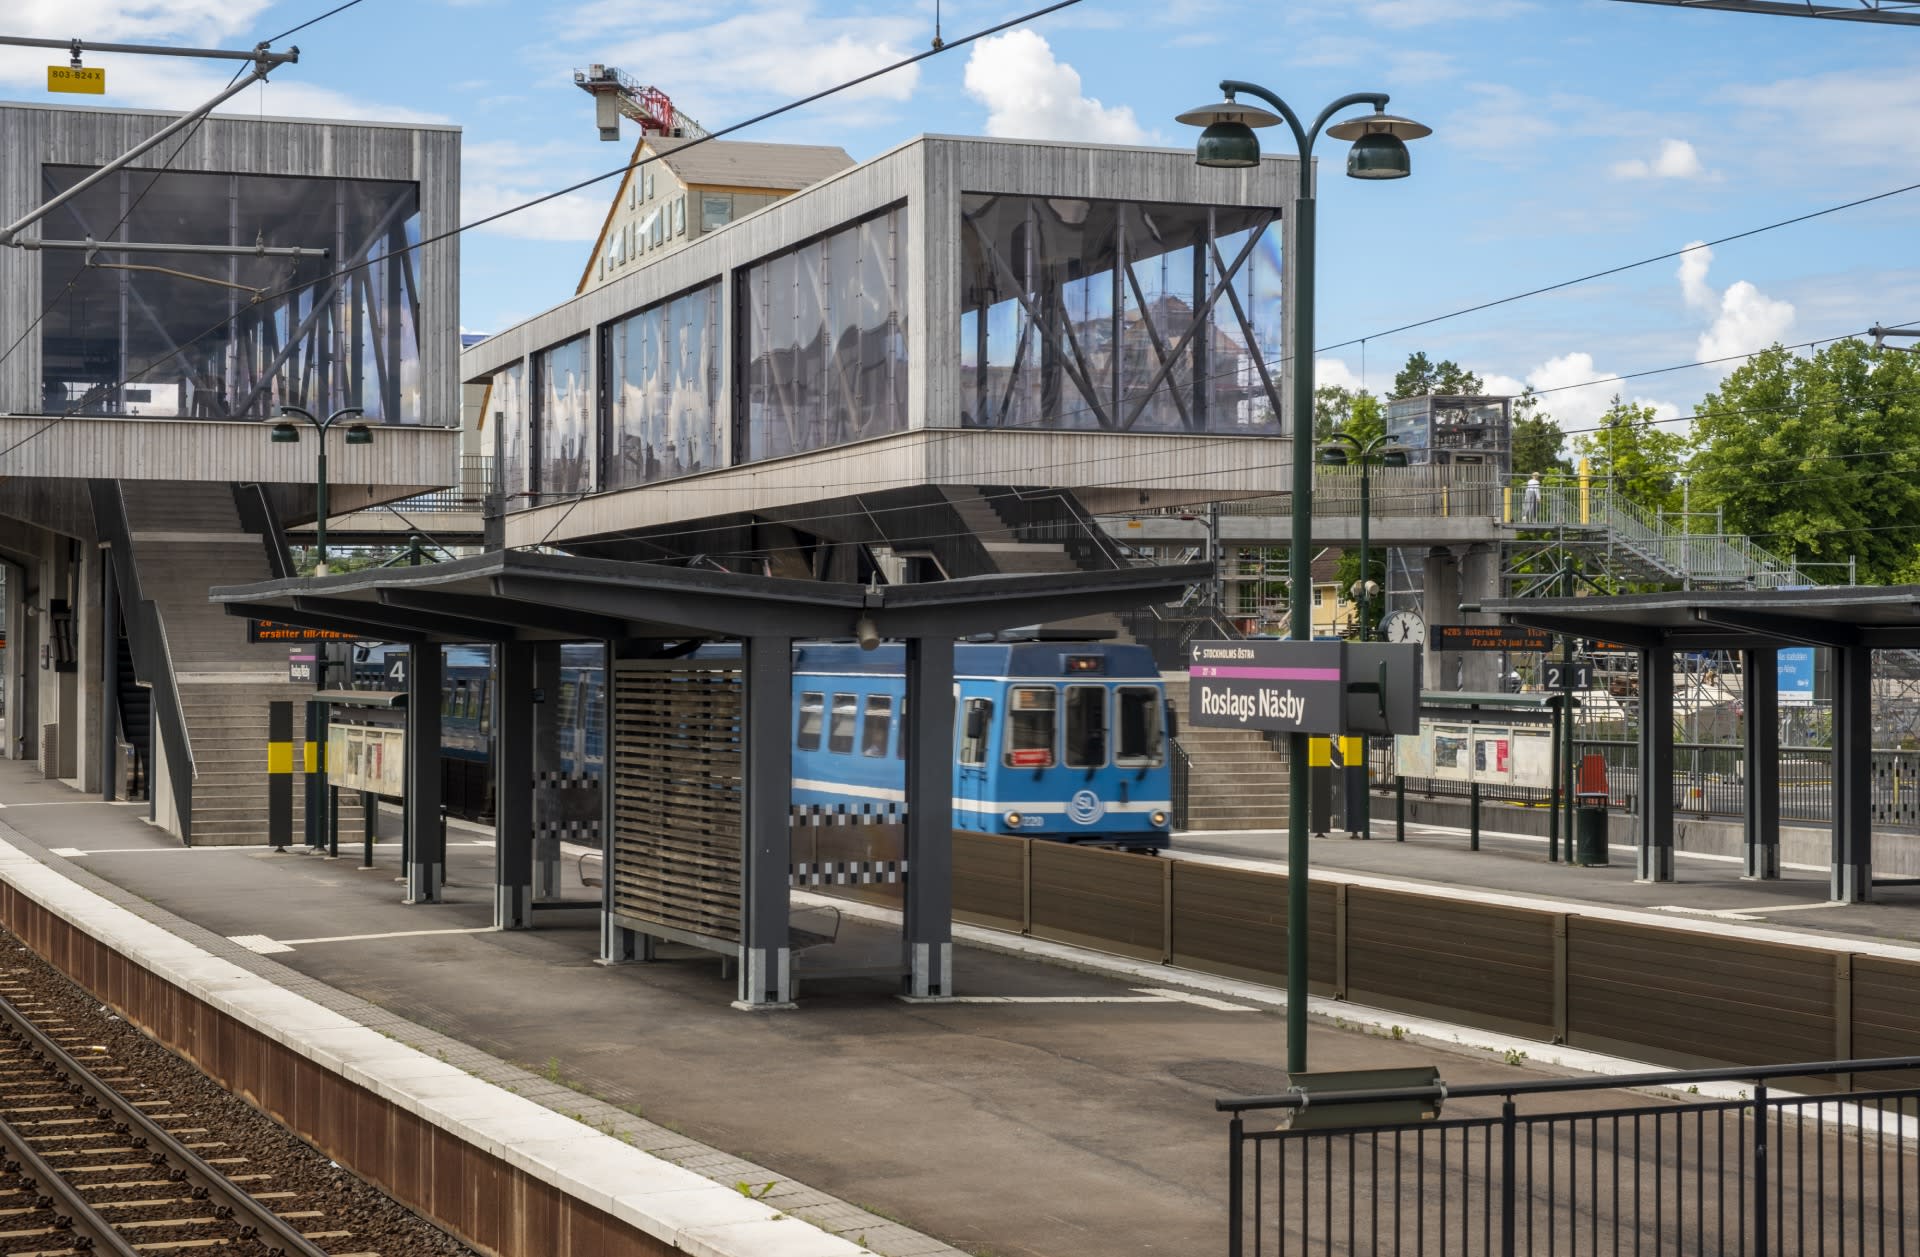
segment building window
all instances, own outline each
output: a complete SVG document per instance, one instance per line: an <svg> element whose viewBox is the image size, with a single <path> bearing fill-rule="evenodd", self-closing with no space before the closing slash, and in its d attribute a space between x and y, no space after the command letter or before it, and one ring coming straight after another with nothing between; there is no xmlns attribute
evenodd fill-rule
<svg viewBox="0 0 1920 1257"><path fill-rule="evenodd" d="M574 494L592 491L596 487L597 455L591 416L587 366L589 337L580 336L535 355L538 405L535 420L539 491L544 494Z"/></svg>
<svg viewBox="0 0 1920 1257"><path fill-rule="evenodd" d="M816 751L820 748L824 710L824 694L820 692L803 692L799 707L796 734L796 748L803 751Z"/></svg>
<svg viewBox="0 0 1920 1257"><path fill-rule="evenodd" d="M99 251L97 267L83 251L47 250L38 254L40 292L47 294L46 317L38 322L41 369L39 408L46 413L220 419L277 417L283 404L300 405L323 416L338 408L359 406L369 422L418 423L423 419L418 325L422 308L442 296L420 287L433 274L419 269L420 191L412 182L123 169L104 178L48 214L41 225L49 238L180 242L186 244L325 248L331 255L296 258ZM92 166L44 165L30 179L34 204L67 191L96 171Z"/></svg>
<svg viewBox="0 0 1920 1257"><path fill-rule="evenodd" d="M701 230L709 231L725 225L731 220L733 213L733 198L731 194L704 193L701 198L702 209Z"/></svg>
<svg viewBox="0 0 1920 1257"><path fill-rule="evenodd" d="M608 440L607 487L627 487L713 468L720 464L720 285L716 282L611 323L602 331Z"/></svg>
<svg viewBox="0 0 1920 1257"><path fill-rule="evenodd" d="M965 426L1068 430L1183 431L1279 436L1281 326L1280 225L1272 209L964 194L961 224L961 405L949 421Z"/></svg>
<svg viewBox="0 0 1920 1257"><path fill-rule="evenodd" d="M497 453L500 469L500 488L506 509L517 510L533 504L531 419L526 390L526 367L523 360L496 374L491 384L488 404L491 408L496 429Z"/></svg>
<svg viewBox="0 0 1920 1257"><path fill-rule="evenodd" d="M686 197L683 193L672 203L673 223L673 235L678 236L684 236L686 231Z"/></svg>
<svg viewBox="0 0 1920 1257"><path fill-rule="evenodd" d="M740 432L735 461L751 461L833 446L906 429L908 373L904 295L906 211L897 207L804 246L759 262L742 272L737 287L744 345L743 384L736 391Z"/></svg>
<svg viewBox="0 0 1920 1257"><path fill-rule="evenodd" d="M650 201L654 198L655 184L654 172L650 169L644 172L644 199Z"/></svg>
<svg viewBox="0 0 1920 1257"><path fill-rule="evenodd" d="M828 737L828 750L833 753L851 754L853 750L858 703L857 696L851 693L835 693L833 697Z"/></svg>
<svg viewBox="0 0 1920 1257"><path fill-rule="evenodd" d="M867 697L862 727L862 754L867 757L883 758L887 756L892 724L892 696L875 694Z"/></svg>

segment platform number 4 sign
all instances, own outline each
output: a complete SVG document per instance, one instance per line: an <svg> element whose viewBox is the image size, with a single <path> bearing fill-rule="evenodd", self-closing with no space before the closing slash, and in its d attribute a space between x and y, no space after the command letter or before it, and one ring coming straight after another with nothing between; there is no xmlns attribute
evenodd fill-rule
<svg viewBox="0 0 1920 1257"><path fill-rule="evenodd" d="M1592 669L1590 664L1548 661L1544 665L1545 689L1553 691L1584 690L1592 688Z"/></svg>

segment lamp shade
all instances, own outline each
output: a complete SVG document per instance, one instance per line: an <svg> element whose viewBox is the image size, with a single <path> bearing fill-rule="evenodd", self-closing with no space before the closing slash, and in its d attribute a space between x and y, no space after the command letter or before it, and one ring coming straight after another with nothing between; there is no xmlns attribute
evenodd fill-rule
<svg viewBox="0 0 1920 1257"><path fill-rule="evenodd" d="M1380 464L1384 467L1405 467L1409 465L1408 451L1404 448L1396 447L1390 447L1381 451L1380 456Z"/></svg>
<svg viewBox="0 0 1920 1257"><path fill-rule="evenodd" d="M373 435L368 425L364 423L353 423L346 428L345 445L371 445L373 441Z"/></svg>
<svg viewBox="0 0 1920 1257"><path fill-rule="evenodd" d="M1196 161L1200 166L1219 168L1243 168L1257 166L1260 160L1259 141L1251 128L1242 122L1223 121L1207 125L1196 145Z"/></svg>
<svg viewBox="0 0 1920 1257"><path fill-rule="evenodd" d="M1404 141L1391 134L1371 133L1357 139L1348 152L1347 175L1356 179L1379 180L1405 178L1411 173L1410 155Z"/></svg>
<svg viewBox="0 0 1920 1257"><path fill-rule="evenodd" d="M270 440L275 443L297 443L300 439L298 430L294 424L284 421L273 424L270 431Z"/></svg>
<svg viewBox="0 0 1920 1257"><path fill-rule="evenodd" d="M1322 446L1318 452L1318 460L1321 464L1331 466L1348 466L1350 459L1346 449L1337 445Z"/></svg>

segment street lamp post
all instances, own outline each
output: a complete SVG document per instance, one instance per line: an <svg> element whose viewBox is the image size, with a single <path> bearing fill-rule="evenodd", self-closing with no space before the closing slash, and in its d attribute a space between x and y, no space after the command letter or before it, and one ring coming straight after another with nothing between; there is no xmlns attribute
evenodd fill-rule
<svg viewBox="0 0 1920 1257"><path fill-rule="evenodd" d="M1196 147L1196 162L1203 166L1241 168L1258 166L1261 148L1253 129L1287 123L1297 143L1299 188L1293 206L1295 234L1294 255L1288 259L1295 276L1292 317L1292 456L1291 540L1288 589L1290 638L1311 639L1311 535L1315 206L1311 152L1323 129L1333 138L1353 141L1347 164L1348 176L1365 179L1398 179L1411 173L1405 141L1431 134L1430 127L1383 112L1390 98L1384 93L1349 94L1329 104L1307 128L1283 100L1266 89L1245 81L1223 80L1220 85L1225 101L1179 114L1179 122L1204 127ZM1308 861L1308 734L1289 734L1289 834L1288 843L1287 1054L1289 1072L1306 1071ZM1374 106L1374 115L1326 126L1336 112L1361 104ZM1279 114L1234 101L1241 92L1269 103Z"/></svg>
<svg viewBox="0 0 1920 1257"><path fill-rule="evenodd" d="M346 416L362 414L362 407L346 407L334 411L323 421L299 406L282 405L281 414L302 417L317 430L319 446L316 467L316 563L313 575L322 577L328 575L326 529L329 510L327 436L334 423ZM284 420L273 425L270 440L276 443L297 443L301 438L296 424ZM347 424L345 442L349 445L367 445L372 443L372 432L366 423Z"/></svg>

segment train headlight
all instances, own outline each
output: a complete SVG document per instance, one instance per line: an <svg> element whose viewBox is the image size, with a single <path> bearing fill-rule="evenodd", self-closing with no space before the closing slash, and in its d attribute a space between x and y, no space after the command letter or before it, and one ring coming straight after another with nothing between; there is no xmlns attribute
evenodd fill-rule
<svg viewBox="0 0 1920 1257"><path fill-rule="evenodd" d="M1156 811L1150 814L1150 822L1152 826L1157 828L1166 826L1169 818L1167 813L1160 811Z"/></svg>
<svg viewBox="0 0 1920 1257"><path fill-rule="evenodd" d="M1022 814L1017 811L1010 811L1005 813L1003 819L1005 824L1010 828L1017 829L1021 827L1023 820Z"/></svg>

